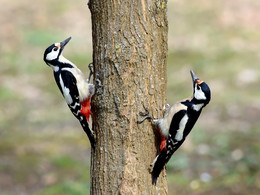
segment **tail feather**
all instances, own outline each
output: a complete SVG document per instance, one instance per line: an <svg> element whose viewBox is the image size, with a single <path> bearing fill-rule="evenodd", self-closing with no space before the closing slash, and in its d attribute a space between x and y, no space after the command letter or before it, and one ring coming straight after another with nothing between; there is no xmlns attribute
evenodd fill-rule
<svg viewBox="0 0 260 195"><path fill-rule="evenodd" d="M156 176L152 175L152 184L155 185L156 185L158 177L159 176Z"/></svg>
<svg viewBox="0 0 260 195"><path fill-rule="evenodd" d="M90 129L87 121L85 117L83 115L82 119L81 116L79 120L80 122L80 123L83 129L87 135L91 144L92 147L95 148L95 139L93 131Z"/></svg>
<svg viewBox="0 0 260 195"><path fill-rule="evenodd" d="M87 135L90 141L92 147L94 148L95 142L94 132L92 130L92 122L91 115L92 115L90 102L90 98L82 102L78 103L77 102L73 105L68 105L70 109L73 114L79 121L83 129Z"/></svg>
<svg viewBox="0 0 260 195"><path fill-rule="evenodd" d="M169 159L168 159L165 151L162 151L156 158L153 164L152 177L152 184L155 185L156 185L157 180L166 163L167 163Z"/></svg>

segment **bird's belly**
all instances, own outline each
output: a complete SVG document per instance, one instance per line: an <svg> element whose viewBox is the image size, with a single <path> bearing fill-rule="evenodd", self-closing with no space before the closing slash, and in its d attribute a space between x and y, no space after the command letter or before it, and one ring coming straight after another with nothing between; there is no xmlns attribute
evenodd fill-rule
<svg viewBox="0 0 260 195"><path fill-rule="evenodd" d="M163 118L161 119L159 119L159 125L158 125L161 133L166 139L168 137L170 124L167 119Z"/></svg>
<svg viewBox="0 0 260 195"><path fill-rule="evenodd" d="M90 94L89 91L87 82L85 80L81 81L83 80L77 80L78 83L77 87L78 85L78 89L80 102L85 101L83 100L88 99Z"/></svg>

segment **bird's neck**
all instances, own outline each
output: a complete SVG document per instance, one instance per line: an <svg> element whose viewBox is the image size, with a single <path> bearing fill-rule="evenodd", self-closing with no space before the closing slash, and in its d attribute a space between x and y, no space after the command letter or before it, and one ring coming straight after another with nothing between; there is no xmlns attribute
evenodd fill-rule
<svg viewBox="0 0 260 195"><path fill-rule="evenodd" d="M68 64L72 66L74 65L72 62L67 59L61 54L58 59L58 62L62 64Z"/></svg>
<svg viewBox="0 0 260 195"><path fill-rule="evenodd" d="M191 109L192 109L198 112L199 111L201 111L204 106L205 108L206 103L205 100L197 100L197 99L193 97L190 101L191 103Z"/></svg>
<svg viewBox="0 0 260 195"><path fill-rule="evenodd" d="M48 65L52 68L54 72L58 72L60 69L60 65L59 67L58 63L48 63Z"/></svg>
<svg viewBox="0 0 260 195"><path fill-rule="evenodd" d="M52 68L54 72L58 72L63 68L71 68L75 67L75 65L63 56L61 55L58 59L58 60L53 61L50 63L47 64Z"/></svg>
<svg viewBox="0 0 260 195"><path fill-rule="evenodd" d="M202 108L206 105L203 103L199 103L201 104L193 104L192 107L193 110L197 111L197 112L202 110Z"/></svg>

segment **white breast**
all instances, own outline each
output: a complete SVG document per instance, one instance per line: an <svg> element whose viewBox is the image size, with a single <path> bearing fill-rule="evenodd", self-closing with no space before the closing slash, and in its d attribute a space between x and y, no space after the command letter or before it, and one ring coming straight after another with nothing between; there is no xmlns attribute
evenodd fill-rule
<svg viewBox="0 0 260 195"><path fill-rule="evenodd" d="M167 114L166 112L164 118L158 119L158 125L163 136L165 136L167 138L169 133L169 129L171 124L172 119L175 113L176 114L178 111L183 110L187 110L187 107L182 104L179 102L176 103L169 109L168 110Z"/></svg>

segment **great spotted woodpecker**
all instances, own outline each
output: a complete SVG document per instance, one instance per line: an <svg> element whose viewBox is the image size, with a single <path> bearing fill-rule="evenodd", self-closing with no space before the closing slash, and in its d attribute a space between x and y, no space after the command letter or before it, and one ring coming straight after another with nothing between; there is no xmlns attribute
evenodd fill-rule
<svg viewBox="0 0 260 195"><path fill-rule="evenodd" d="M87 80L81 70L77 68L77 66L65 58L62 54L64 48L66 44L70 41L71 37L70 37L65 40L61 42L55 43L48 47L45 51L44 56L44 60L48 66L52 68L54 72L54 77L57 84L65 100L74 116L78 119L83 129L87 135L93 148L95 145L95 140L94 133L92 130L92 121L91 114L92 116L91 107L91 98L95 91L95 86L90 83L91 75L93 74L91 64L89 66L90 72L89 77Z"/></svg>
<svg viewBox="0 0 260 195"><path fill-rule="evenodd" d="M137 123L141 123L147 119L151 120L152 124L158 131L161 137L160 152L156 157L151 165L152 175L152 183L156 184L158 178L160 173L173 154L182 144L185 140L186 136L189 134L196 122L202 110L209 102L211 98L210 88L206 83L201 80L197 78L193 71L190 71L193 82L193 96L190 98L182 100L172 105L171 107L168 105L165 110L164 117L159 119L155 119L149 114L149 110L147 108L145 112L140 112L140 116L141 115L145 117Z"/></svg>

